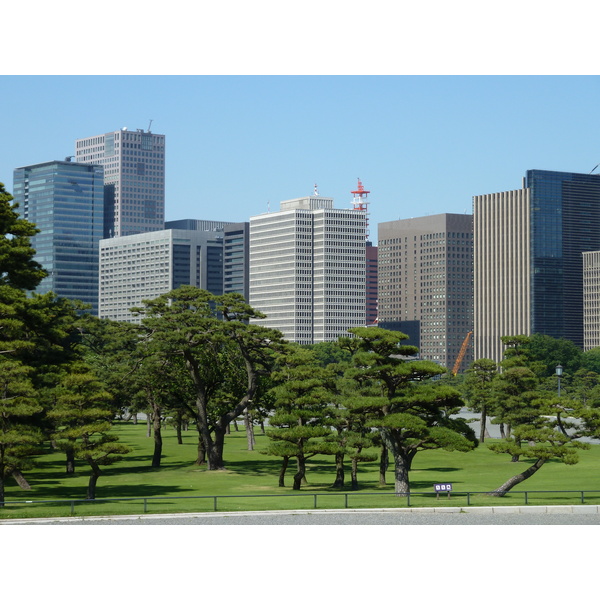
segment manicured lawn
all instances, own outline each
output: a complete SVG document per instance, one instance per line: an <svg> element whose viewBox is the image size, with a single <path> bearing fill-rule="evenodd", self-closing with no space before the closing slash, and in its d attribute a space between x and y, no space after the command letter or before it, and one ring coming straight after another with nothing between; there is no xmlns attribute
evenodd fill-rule
<svg viewBox="0 0 600 600"><path fill-rule="evenodd" d="M299 493L291 489L294 462L290 461L285 488L278 487L280 460L258 452L268 444L268 438L256 431L256 450L247 450L245 432L241 430L228 436L225 451L226 471L212 472L193 464L196 457L197 439L195 431L184 432L184 444L179 445L172 428L164 428L163 465L158 469L150 468L154 442L147 437L145 424L117 423L114 430L133 450L125 459L105 468L98 482L97 501L84 503L90 467L78 463L76 476L66 476L63 454L49 451L38 458L39 467L25 474L32 487L31 491L22 491L11 478L6 485L6 506L0 510L0 518L68 516L72 508L71 503L11 504L11 501L67 500L76 502L73 506L76 515L127 514L170 512L213 511L217 502L218 511L288 509L313 509L316 497L317 508L357 508L406 506L408 500L393 496L393 466L387 472L387 486L380 487L377 462L359 466L359 492L349 492L349 463L345 489L340 491L330 488L334 478L333 459L325 456L317 457L308 462L307 483ZM463 506L467 504L466 492L473 492L468 500L471 505L524 504L524 491L528 492L527 502L531 504L581 504L580 490L598 492L585 494L585 504L600 504L600 445L593 445L589 451L580 451L580 462L573 466L551 462L504 498L493 498L483 494L525 469L529 462L511 463L507 456L494 454L485 445L470 453L427 451L416 457L411 474L410 506ZM451 498L443 494L436 498L432 485L446 482L454 484ZM116 502L102 502L102 499L137 498ZM552 491L557 493L536 495L535 491ZM143 497L149 498L144 505Z"/></svg>

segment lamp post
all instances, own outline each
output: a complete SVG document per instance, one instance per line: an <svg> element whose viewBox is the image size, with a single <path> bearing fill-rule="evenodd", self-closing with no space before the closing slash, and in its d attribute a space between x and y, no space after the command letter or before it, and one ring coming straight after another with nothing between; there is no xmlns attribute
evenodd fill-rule
<svg viewBox="0 0 600 600"><path fill-rule="evenodd" d="M563 368L560 364L556 366L555 371L557 376L558 382L558 395L560 398L561 392L561 377L563 373Z"/></svg>

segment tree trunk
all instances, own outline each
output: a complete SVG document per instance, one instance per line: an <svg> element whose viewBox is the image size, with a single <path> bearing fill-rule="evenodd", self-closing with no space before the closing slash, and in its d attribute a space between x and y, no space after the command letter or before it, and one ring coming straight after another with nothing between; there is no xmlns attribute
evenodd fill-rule
<svg viewBox="0 0 600 600"><path fill-rule="evenodd" d="M487 413L485 405L482 406L481 415L481 424L479 441L483 444L485 440L486 423L487 417Z"/></svg>
<svg viewBox="0 0 600 600"><path fill-rule="evenodd" d="M305 461L306 463L304 456L297 456L297 471L294 475L293 482L293 490L300 490L302 482L306 482L305 477L305 472L306 468Z"/></svg>
<svg viewBox="0 0 600 600"><path fill-rule="evenodd" d="M183 444L182 431L182 420L181 415L179 412L176 417L176 434L178 446Z"/></svg>
<svg viewBox="0 0 600 600"><path fill-rule="evenodd" d="M2 474L4 469L4 465L0 465L0 507L4 507L5 493L5 485L4 478Z"/></svg>
<svg viewBox="0 0 600 600"><path fill-rule="evenodd" d="M279 487L285 487L285 485L284 481L285 475L289 461L290 456L287 456L283 457L282 465L280 470L279 479Z"/></svg>
<svg viewBox="0 0 600 600"><path fill-rule="evenodd" d="M379 472L379 485L386 485L386 472L388 468L389 464L389 455L387 447L384 444L381 449Z"/></svg>
<svg viewBox="0 0 600 600"><path fill-rule="evenodd" d="M540 458L531 466L520 474L514 476L498 488L492 492L489 492L488 495L502 497L515 486L527 479L537 472L546 461L546 458Z"/></svg>
<svg viewBox="0 0 600 600"><path fill-rule="evenodd" d="M244 412L244 422L246 430L247 442L247 449L251 451L254 450L255 442L255 438L254 434L252 421L251 417L247 408L246 408Z"/></svg>
<svg viewBox="0 0 600 600"><path fill-rule="evenodd" d="M66 458L66 462L65 466L66 470L66 473L70 475L75 474L75 457L73 448L68 448L65 450Z"/></svg>
<svg viewBox="0 0 600 600"><path fill-rule="evenodd" d="M233 422L234 426L234 430L237 432L239 431L239 427L236 419L235 418Z"/></svg>
<svg viewBox="0 0 600 600"><path fill-rule="evenodd" d="M205 445L203 440L204 438L203 433L201 429L198 419L196 422L196 426L198 435L197 458L195 464L200 466L206 464L206 450Z"/></svg>
<svg viewBox="0 0 600 600"><path fill-rule="evenodd" d="M335 457L336 471L336 475L332 488L343 488L344 484L345 477L344 466L344 453L336 453Z"/></svg>
<svg viewBox="0 0 600 600"><path fill-rule="evenodd" d="M11 474L21 489L28 491L32 489L30 485L19 469L13 469Z"/></svg>
<svg viewBox="0 0 600 600"><path fill-rule="evenodd" d="M499 424L500 430L500 434L502 439L504 439L506 438L504 424L502 423Z"/></svg>
<svg viewBox="0 0 600 600"><path fill-rule="evenodd" d="M208 470L225 470L223 459L224 440L226 428L215 426L214 431L214 440L209 438L207 452Z"/></svg>
<svg viewBox="0 0 600 600"><path fill-rule="evenodd" d="M88 485L87 498L89 500L94 500L96 493L96 486L98 478L100 477L102 473L96 463L92 460L88 460L88 462L92 468L92 473L91 473Z"/></svg>
<svg viewBox="0 0 600 600"><path fill-rule="evenodd" d="M161 427L161 408L155 402L153 405L152 420L154 444L154 451L152 461L152 468L159 468L161 463L162 447L163 445Z"/></svg>
<svg viewBox="0 0 600 600"><path fill-rule="evenodd" d="M132 416L133 418L133 424L136 425L138 424L138 419L137 412L134 412Z"/></svg>
<svg viewBox="0 0 600 600"><path fill-rule="evenodd" d="M395 465L395 496L404 496L408 495L410 491L409 486L409 479L410 461L406 459L407 458L401 454L399 454L394 457Z"/></svg>
<svg viewBox="0 0 600 600"><path fill-rule="evenodd" d="M152 433L152 421L151 414L147 413L146 412L146 416L147 432L146 437L151 437Z"/></svg>
<svg viewBox="0 0 600 600"><path fill-rule="evenodd" d="M351 475L351 490L356 492L359 488L358 489L357 470L358 460L357 456L352 458Z"/></svg>

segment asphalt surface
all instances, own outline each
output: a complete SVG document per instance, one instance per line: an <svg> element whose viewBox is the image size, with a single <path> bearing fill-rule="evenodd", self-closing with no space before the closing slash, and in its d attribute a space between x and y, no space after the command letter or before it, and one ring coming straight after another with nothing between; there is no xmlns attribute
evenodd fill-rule
<svg viewBox="0 0 600 600"><path fill-rule="evenodd" d="M335 525L347 526L352 525L382 526L397 525L477 525L600 525L600 512L588 513L571 512L571 507L565 507L564 512L498 512L494 513L473 511L459 512L434 512L416 509L409 511L384 510L378 511L318 511L247 513L209 513L178 515L144 515L115 517L75 517L59 519L38 519L7 521L0 522L3 525L168 525L216 525L220 526L227 525L310 525L314 526ZM558 511L557 507L552 507L552 511Z"/></svg>

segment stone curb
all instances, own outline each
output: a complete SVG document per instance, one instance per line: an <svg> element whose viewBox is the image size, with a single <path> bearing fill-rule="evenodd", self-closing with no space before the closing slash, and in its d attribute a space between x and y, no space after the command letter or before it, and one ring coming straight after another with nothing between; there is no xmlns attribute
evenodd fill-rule
<svg viewBox="0 0 600 600"><path fill-rule="evenodd" d="M265 511L220 512L200 513L147 514L131 515L92 516L52 518L0 520L0 525L40 524L49 523L92 521L137 520L167 519L174 518L220 518L228 516L242 516L299 514L350 513L466 513L491 514L600 514L600 505L551 505L549 506L517 506L483 507L470 506L464 507L431 507L413 508L409 507L380 509L321 509L309 510Z"/></svg>

